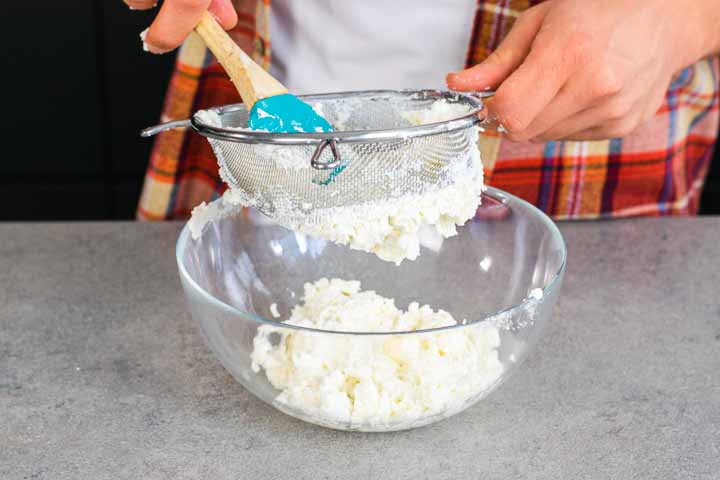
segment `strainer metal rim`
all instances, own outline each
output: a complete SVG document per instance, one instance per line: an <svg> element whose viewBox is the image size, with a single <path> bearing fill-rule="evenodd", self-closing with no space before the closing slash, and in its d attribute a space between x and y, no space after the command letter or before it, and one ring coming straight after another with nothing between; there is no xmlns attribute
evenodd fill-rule
<svg viewBox="0 0 720 480"><path fill-rule="evenodd" d="M203 122L194 115L190 120L191 127L201 135L218 140L252 144L293 145L314 145L329 141L339 143L363 143L389 141L401 139L421 137L461 130L482 123L487 117L487 112L482 98L493 96L494 92L468 93L426 89L424 90L371 90L325 93L299 96L302 100L309 101L351 96L356 97L400 94L439 99L463 99L473 106L469 112L453 119L421 125L390 129L343 131L316 133L278 133L217 127ZM245 109L244 104L240 103L206 109L222 114Z"/></svg>

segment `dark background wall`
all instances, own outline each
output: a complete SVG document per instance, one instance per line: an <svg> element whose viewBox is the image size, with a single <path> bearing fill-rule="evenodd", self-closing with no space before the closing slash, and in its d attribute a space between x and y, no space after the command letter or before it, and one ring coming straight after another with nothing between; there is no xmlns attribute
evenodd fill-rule
<svg viewBox="0 0 720 480"><path fill-rule="evenodd" d="M8 2L3 8L3 27L0 32L6 46L13 46L3 54L2 90L5 115L0 116L0 129L4 143L3 159L0 163L0 220L49 219L126 219L133 218L152 141L139 138L139 129L157 122L173 60L173 55L157 56L143 53L138 34L151 23L153 12L131 12L121 0L86 0L60 1L40 0L32 2Z"/></svg>
<svg viewBox="0 0 720 480"><path fill-rule="evenodd" d="M3 143L3 159L0 163L0 220L53 220L128 219L133 218L152 141L139 138L140 128L156 123L173 61L172 55L156 56L142 52L138 35L151 21L153 12L130 12L121 0L38 0L33 2L8 2L3 6L1 39L7 48L3 56L4 68L0 82L5 109L0 121ZM703 200L703 213L720 213L720 161L716 157Z"/></svg>

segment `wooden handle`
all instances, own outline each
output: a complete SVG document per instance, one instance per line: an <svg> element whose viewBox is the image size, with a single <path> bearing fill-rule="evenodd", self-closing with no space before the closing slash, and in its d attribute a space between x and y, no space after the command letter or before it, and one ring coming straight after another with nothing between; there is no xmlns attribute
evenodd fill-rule
<svg viewBox="0 0 720 480"><path fill-rule="evenodd" d="M268 73L248 56L232 39L223 29L209 12L205 12L195 30L215 56L227 73L240 94L248 112L258 100L277 95L288 93L288 89Z"/></svg>

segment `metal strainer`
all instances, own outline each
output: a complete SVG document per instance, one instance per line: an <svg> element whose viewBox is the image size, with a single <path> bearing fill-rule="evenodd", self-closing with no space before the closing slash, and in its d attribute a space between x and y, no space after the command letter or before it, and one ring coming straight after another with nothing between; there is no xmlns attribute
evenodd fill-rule
<svg viewBox="0 0 720 480"><path fill-rule="evenodd" d="M476 126L487 117L482 98L491 94L467 94L430 90L388 91L364 91L302 96L303 100L310 104L332 124L337 131L322 133L273 133L248 130L248 113L242 104L224 106L196 113L191 120L171 122L143 130L142 136L151 136L169 129L189 126L208 139L217 158L221 176L231 187L242 192L243 200L279 223L313 222L330 209L390 200L407 195L417 195L449 185L472 167L478 139ZM439 100L466 107L455 119L418 125L412 122L411 115L428 110Z"/></svg>

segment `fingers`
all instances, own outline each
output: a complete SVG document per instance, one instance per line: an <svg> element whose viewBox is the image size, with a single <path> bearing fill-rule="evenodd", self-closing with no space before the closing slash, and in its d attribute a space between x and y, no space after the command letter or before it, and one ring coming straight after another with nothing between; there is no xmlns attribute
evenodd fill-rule
<svg viewBox="0 0 720 480"><path fill-rule="evenodd" d="M568 140L602 140L610 138L621 138L630 134L640 125L654 116L662 105L668 88L668 82L660 81L650 89L649 95L633 101L634 95L616 95L599 104L578 113L560 122L533 139L533 141Z"/></svg>
<svg viewBox="0 0 720 480"><path fill-rule="evenodd" d="M592 105L585 103L580 108L574 109L568 105L564 113L559 110L563 107L555 107L554 103L546 109L548 118L543 118L547 114L542 112L536 123L538 127L534 127L527 133L527 139L538 142L543 142L567 137L581 131L607 123L620 121L631 113L635 105L625 97L618 97L603 100Z"/></svg>
<svg viewBox="0 0 720 480"><path fill-rule="evenodd" d="M209 7L210 12L212 12L220 24L225 30L229 30L235 27L238 21L237 12L231 0L212 0Z"/></svg>
<svg viewBox="0 0 720 480"><path fill-rule="evenodd" d="M581 141L606 140L613 138L622 138L631 134L640 126L654 116L662 105L662 102L666 92L666 87L661 87L651 96L652 100L645 105L641 102L634 105L626 115L603 122L598 125L597 121L593 121L582 119L579 120L571 133L562 136L562 140ZM593 126L585 128L579 127L585 127L589 124ZM572 122L571 118L568 122Z"/></svg>
<svg viewBox="0 0 720 480"><path fill-rule="evenodd" d="M502 83L494 96L487 101L488 109L495 114L507 131L510 139L519 141L526 139L526 131L531 124L556 96L565 83L566 79L562 70L552 58L552 49L532 50L524 61L511 76Z"/></svg>
<svg viewBox="0 0 720 480"><path fill-rule="evenodd" d="M581 129L588 128L594 115L603 114L603 109L593 108L612 98L614 94L609 92L602 92L592 87L593 83L591 79L574 76L560 90L547 106L524 131L514 134L524 140L544 141L552 134L562 137ZM622 105L611 106L609 114L614 114L618 117L626 113ZM623 111L617 112L620 107ZM550 137L551 139L560 137Z"/></svg>
<svg viewBox="0 0 720 480"><path fill-rule="evenodd" d="M163 53L174 49L181 45L184 40L196 26L205 11L209 9L216 17L223 28L228 29L232 28L237 22L237 15L234 8L229 0L165 0L157 16L148 30L144 40L149 50L154 53Z"/></svg>
<svg viewBox="0 0 720 480"><path fill-rule="evenodd" d="M460 72L452 72L447 75L446 80L448 87L453 90L464 91L480 91L494 88L509 76L523 61L529 52L534 38L538 32L544 17L545 8L542 4L527 11L519 17L506 37L498 48L489 55L487 59L479 64Z"/></svg>
<svg viewBox="0 0 720 480"><path fill-rule="evenodd" d="M561 139L576 139L580 132L587 132L592 131L596 133L604 131L617 130L611 126L622 126L623 121L631 117L632 112L635 110L636 105L628 102L622 99L614 99L595 106L588 108L568 117L554 125L549 129L533 138L534 141L547 141Z"/></svg>
<svg viewBox="0 0 720 480"><path fill-rule="evenodd" d="M627 130L626 118L637 98L625 89L624 79L612 66L598 65L589 58L586 35L566 32L545 36L542 30L534 40L531 50L521 65L500 85L494 97L487 102L489 109L498 117L508 133L508 138L515 141L544 141L551 139L564 138L572 134L611 123L621 131ZM600 131L593 131L591 135L597 135Z"/></svg>
<svg viewBox="0 0 720 480"><path fill-rule="evenodd" d="M633 132L640 124L640 115L634 114L624 118L599 126L590 128L567 136L562 140L581 141L587 141L606 140L614 138L622 138L627 136Z"/></svg>
<svg viewBox="0 0 720 480"><path fill-rule="evenodd" d="M154 53L163 53L177 48L194 28L210 4L210 0L168 0L163 3L157 16L151 25L145 38L149 50Z"/></svg>
<svg viewBox="0 0 720 480"><path fill-rule="evenodd" d="M130 9L135 10L147 10L153 8L157 5L157 0L124 0L124 2Z"/></svg>

